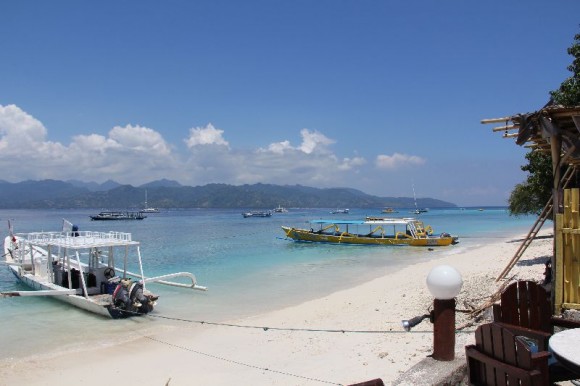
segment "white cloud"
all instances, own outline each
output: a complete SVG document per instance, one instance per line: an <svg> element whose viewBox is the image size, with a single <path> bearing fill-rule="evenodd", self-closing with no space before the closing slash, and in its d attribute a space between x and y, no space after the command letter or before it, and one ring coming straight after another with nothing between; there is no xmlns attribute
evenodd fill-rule
<svg viewBox="0 0 580 386"><path fill-rule="evenodd" d="M168 176L170 168L172 174L177 168L175 156L171 154L170 148L159 133L151 129L139 126L114 127L109 133L108 137L96 134L74 136L69 146L47 140L47 130L41 122L14 105L0 106L0 167L3 171L2 178L11 181L20 181L26 179L42 179L49 178L66 180L72 178L90 181L103 181L110 178L123 183L139 184Z"/></svg>
<svg viewBox="0 0 580 386"><path fill-rule="evenodd" d="M366 164L366 160L364 158L360 157L356 157L352 158L344 158L341 164L338 165L338 168L341 170L347 171L363 165Z"/></svg>
<svg viewBox="0 0 580 386"><path fill-rule="evenodd" d="M185 141L186 145L191 149L191 148L202 145L218 145L229 146L229 144L222 136L225 131L216 129L210 122L206 127L191 128L189 132L189 137Z"/></svg>
<svg viewBox="0 0 580 386"><path fill-rule="evenodd" d="M143 127L139 125L135 126L128 125L124 127L116 126L109 133L109 137L116 142L122 147L136 150L137 151L149 151L152 149L157 153L166 154L166 155L170 153L170 149L159 133L149 128Z"/></svg>
<svg viewBox="0 0 580 386"><path fill-rule="evenodd" d="M328 146L336 142L334 140L315 130L313 131L303 128L300 132L302 139L301 145L293 147L288 140L287 140L270 144L266 149L259 148L258 151L265 152L270 152L278 154L283 154L289 151L299 151L306 154L320 153L325 154L329 154Z"/></svg>
<svg viewBox="0 0 580 386"><path fill-rule="evenodd" d="M326 147L331 144L335 143L335 141L325 136L317 131L312 132L307 129L302 129L301 132L302 139L302 143L299 148L302 151L307 154L310 154L316 151L327 152Z"/></svg>
<svg viewBox="0 0 580 386"><path fill-rule="evenodd" d="M288 150L292 150L295 149L291 146L289 141L286 140L284 141L270 144L266 150L262 149L258 149L258 151L268 151L277 154L284 154L284 152Z"/></svg>
<svg viewBox="0 0 580 386"><path fill-rule="evenodd" d="M188 150L180 153L178 148L166 142L161 133L152 128L135 125L115 126L105 135L93 133L75 135L69 145L47 140L48 131L40 121L18 107L13 105L0 108L0 168L3 172L0 178L10 181L50 178L66 180L70 178L100 182L110 179L123 183L138 185L162 178L173 179L183 184L195 186L209 183L250 184L259 182L286 185L300 184L308 186L323 187L349 186L365 190L370 188L379 190L383 182L376 178L376 169L363 167L368 161L359 154L349 157L341 157L331 151L331 145L336 142L319 131L304 128L300 131L301 142L294 146L288 140L272 143L266 147L247 150L232 148L224 137L224 132L211 125L189 129L189 137L184 140ZM382 155L377 158L376 165L383 168L394 167L398 165L419 165L424 163L423 158L395 153L391 156Z"/></svg>
<svg viewBox="0 0 580 386"><path fill-rule="evenodd" d="M375 163L376 166L381 169L393 169L401 167L410 166L417 166L425 164L425 160L419 156L415 156L397 153L392 154L394 155L381 155L377 156Z"/></svg>

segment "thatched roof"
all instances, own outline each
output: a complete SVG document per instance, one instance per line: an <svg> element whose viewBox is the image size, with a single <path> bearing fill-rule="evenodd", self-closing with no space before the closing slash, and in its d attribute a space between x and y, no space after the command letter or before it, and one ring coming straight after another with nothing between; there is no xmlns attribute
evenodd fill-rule
<svg viewBox="0 0 580 386"><path fill-rule="evenodd" d="M570 107L557 106L551 105L531 113L522 113L503 118L489 119L482 120L482 123L505 123L504 126L495 127L492 131L499 132L504 132L504 137L509 138L516 138L516 144L532 148L541 151L550 153L553 150L551 144L553 139L561 140L561 163L574 164L580 164L580 106Z"/></svg>

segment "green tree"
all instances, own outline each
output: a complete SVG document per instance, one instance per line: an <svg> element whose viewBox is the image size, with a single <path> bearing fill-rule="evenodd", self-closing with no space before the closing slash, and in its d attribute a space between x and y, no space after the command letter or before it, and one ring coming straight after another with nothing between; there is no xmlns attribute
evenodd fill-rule
<svg viewBox="0 0 580 386"><path fill-rule="evenodd" d="M573 61L571 65L566 68L572 73L572 75L562 82L559 89L549 93L556 104L562 105L568 107L576 106L580 105L580 34L576 34L574 38L574 42L571 47L569 47L567 51L569 55L573 56Z"/></svg>
<svg viewBox="0 0 580 386"><path fill-rule="evenodd" d="M520 168L529 173L526 181L515 186L508 201L510 214L514 215L529 214L539 214L552 195L553 183L552 163L551 156L548 154L530 151L526 156L528 163ZM553 102L558 105L562 105L566 107L571 107L580 105L580 34L575 34L572 46L568 48L567 52L574 58L571 65L566 68L573 74L561 83L558 90L550 91Z"/></svg>
<svg viewBox="0 0 580 386"><path fill-rule="evenodd" d="M553 183L552 162L550 154L531 151L525 156L529 163L522 166L522 170L528 172L528 176L525 182L516 185L509 198L509 211L511 215L534 214L539 214L552 195Z"/></svg>

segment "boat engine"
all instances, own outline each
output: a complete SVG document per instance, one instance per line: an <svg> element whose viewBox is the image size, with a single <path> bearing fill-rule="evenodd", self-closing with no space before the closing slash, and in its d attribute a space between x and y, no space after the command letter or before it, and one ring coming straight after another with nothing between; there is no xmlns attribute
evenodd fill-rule
<svg viewBox="0 0 580 386"><path fill-rule="evenodd" d="M145 314L153 310L153 308L158 297L151 295L145 295L143 291L143 286L142 282L134 282L130 279L122 279L118 284L112 296L114 307L131 312Z"/></svg>

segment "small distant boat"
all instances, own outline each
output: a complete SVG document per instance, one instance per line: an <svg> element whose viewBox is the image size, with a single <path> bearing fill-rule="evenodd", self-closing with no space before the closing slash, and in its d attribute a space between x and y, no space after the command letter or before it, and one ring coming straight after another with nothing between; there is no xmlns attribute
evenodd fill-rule
<svg viewBox="0 0 580 386"><path fill-rule="evenodd" d="M383 208L382 213L390 214L388 213L397 213L399 212L394 209L395 208L389 207Z"/></svg>
<svg viewBox="0 0 580 386"><path fill-rule="evenodd" d="M142 212L116 211L103 211L96 215L90 216L91 220L97 221L120 220L142 220L147 217Z"/></svg>
<svg viewBox="0 0 580 386"><path fill-rule="evenodd" d="M273 209L273 212L276 213L286 213L289 211L285 208L284 208L279 205L278 207Z"/></svg>
<svg viewBox="0 0 580 386"><path fill-rule="evenodd" d="M428 210L427 208L421 209L419 209L417 205L417 201L415 191L414 186L414 184L412 188L413 190L413 194L415 206L415 210L411 210L413 211L409 212L417 215L428 212Z"/></svg>
<svg viewBox="0 0 580 386"><path fill-rule="evenodd" d="M444 232L436 236L430 226L424 226L423 222L413 218L396 218L368 217L364 220L310 220L310 229L304 229L282 226L287 238L302 242L312 242L342 244L371 245L399 245L422 246L448 246L459 242L457 237Z"/></svg>
<svg viewBox="0 0 580 386"><path fill-rule="evenodd" d="M272 212L270 211L249 211L251 212L246 212L242 213L242 215L244 218L253 217L270 217L272 216Z"/></svg>
<svg viewBox="0 0 580 386"><path fill-rule="evenodd" d="M159 213L159 209L158 208L150 207L148 206L147 195L147 190L145 190L145 196L144 209L141 209L140 212L143 213Z"/></svg>
<svg viewBox="0 0 580 386"><path fill-rule="evenodd" d="M14 233L9 221L9 233L4 242L4 251L5 263L17 279L34 290L0 292L0 297L49 296L84 310L103 316L115 319L146 314L152 311L159 297L146 288L148 283L156 283L178 287L207 291L207 287L197 285L195 276L187 271L146 278L143 271L139 242L132 240L131 233L82 231L71 224L70 230L49 232ZM127 267L129 263L138 267L139 273L128 272ZM167 281L178 277L185 278L188 283Z"/></svg>
<svg viewBox="0 0 580 386"><path fill-rule="evenodd" d="M349 214L349 209L337 209L329 212L332 214Z"/></svg>

